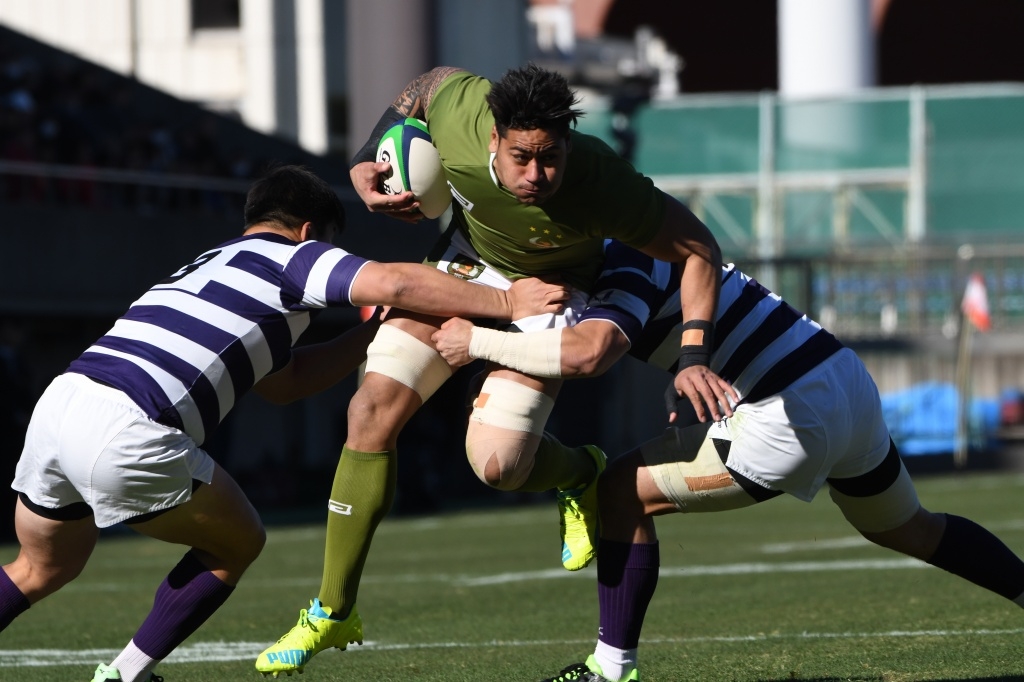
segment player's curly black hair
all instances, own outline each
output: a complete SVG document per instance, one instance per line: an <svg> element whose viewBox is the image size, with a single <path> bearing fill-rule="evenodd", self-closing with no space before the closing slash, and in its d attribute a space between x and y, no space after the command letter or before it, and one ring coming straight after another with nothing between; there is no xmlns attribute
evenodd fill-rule
<svg viewBox="0 0 1024 682"><path fill-rule="evenodd" d="M345 211L339 197L329 184L306 167L294 165L274 165L252 184L247 194L244 210L245 229L262 222L274 222L289 228L298 228L307 221L311 223L314 238L323 238L329 227L333 225L335 235L339 234L345 227Z"/></svg>
<svg viewBox="0 0 1024 682"><path fill-rule="evenodd" d="M530 63L525 66L509 70L493 86L486 99L494 118L498 134L504 138L508 130L528 130L541 129L563 136L568 134L570 126L575 127L577 119L585 114L582 110L573 108L579 101L575 92L571 90L565 76Z"/></svg>

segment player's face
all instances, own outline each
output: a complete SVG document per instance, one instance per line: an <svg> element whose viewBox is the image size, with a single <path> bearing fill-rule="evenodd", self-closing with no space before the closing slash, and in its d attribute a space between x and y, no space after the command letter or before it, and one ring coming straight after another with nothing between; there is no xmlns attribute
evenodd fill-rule
<svg viewBox="0 0 1024 682"><path fill-rule="evenodd" d="M532 205L541 204L555 193L560 186L566 166L570 145L568 137L556 136L546 130L508 130L505 137L501 137L496 129L492 129L490 151L495 153L494 169L499 181L522 203Z"/></svg>

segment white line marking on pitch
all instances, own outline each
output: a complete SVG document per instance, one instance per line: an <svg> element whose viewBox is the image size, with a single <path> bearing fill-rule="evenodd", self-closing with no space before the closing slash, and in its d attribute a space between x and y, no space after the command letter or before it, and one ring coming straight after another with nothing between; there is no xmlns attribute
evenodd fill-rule
<svg viewBox="0 0 1024 682"><path fill-rule="evenodd" d="M848 537L764 544L760 546L760 552L768 554L779 554L803 551L856 548L873 545L869 541L860 536L846 536ZM1017 531L1024 530L1024 519L1015 519L1006 521L988 524L984 524L987 529L993 532L1008 531Z"/></svg>
<svg viewBox="0 0 1024 682"><path fill-rule="evenodd" d="M792 640L827 639L946 637L991 636L1018 636L1024 633L1024 627L1015 629L942 630L816 633L810 632L743 635L657 638L641 638L644 645L680 645L711 642L734 643ZM97 661L113 659L120 651L113 649L62 650L55 649L0 650L0 668L82 665L94 665ZM160 665L186 663L254 660L270 642L203 642L180 647ZM569 639L565 640L493 640L481 642L383 643L368 641L361 645L350 646L347 651L356 652L439 649L469 649L500 646L521 648L539 646L585 645L594 643L592 639Z"/></svg>
<svg viewBox="0 0 1024 682"><path fill-rule="evenodd" d="M912 558L900 557L892 559L786 562L755 562L749 563L679 567L662 566L659 574L661 578L835 571L896 570L929 568L928 564ZM571 572L556 568L481 576L441 574L410 574L363 576L362 584L439 583L460 587L476 587L542 580L567 579L593 579L596 570L592 567L581 571ZM245 580L243 584L246 588L297 586L319 584L320 576L296 577L288 579ZM141 586L105 583L74 583L64 588L64 592L103 592L138 591Z"/></svg>
<svg viewBox="0 0 1024 682"><path fill-rule="evenodd" d="M851 536L849 537L804 541L765 544L760 547L761 552L768 554L778 554L802 551L824 550L854 548L866 546L872 543L860 536Z"/></svg>
<svg viewBox="0 0 1024 682"><path fill-rule="evenodd" d="M774 563L760 562L737 564L681 567L661 567L659 574L660 578L755 574L832 571L851 570L883 570L928 568L928 564L912 558L899 558L895 559L833 561L813 562L784 562ZM578 577L581 572L568 573L560 569L549 569L538 571L501 574L474 578L463 578L453 583L460 586L481 586L535 580Z"/></svg>

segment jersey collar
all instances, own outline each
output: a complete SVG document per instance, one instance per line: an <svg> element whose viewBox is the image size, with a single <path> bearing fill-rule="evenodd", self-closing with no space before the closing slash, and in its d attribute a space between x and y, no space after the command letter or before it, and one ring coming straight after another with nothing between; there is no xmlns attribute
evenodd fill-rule
<svg viewBox="0 0 1024 682"><path fill-rule="evenodd" d="M490 174L490 176L496 187L500 189L503 187L496 175L494 167L494 161L496 157L496 153L492 151L489 155L489 160L488 167Z"/></svg>

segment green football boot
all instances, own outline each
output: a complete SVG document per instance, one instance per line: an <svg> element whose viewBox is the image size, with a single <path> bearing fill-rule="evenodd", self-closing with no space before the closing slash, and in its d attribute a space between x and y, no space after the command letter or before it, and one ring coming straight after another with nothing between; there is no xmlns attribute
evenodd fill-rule
<svg viewBox="0 0 1024 682"><path fill-rule="evenodd" d="M544 682L639 682L639 674L636 668L632 669L627 676L618 680L612 680L604 676L603 671L592 654L585 663L577 663L566 667L555 676L541 681Z"/></svg>
<svg viewBox="0 0 1024 682"><path fill-rule="evenodd" d="M606 467L607 459L605 453L595 446L584 446L595 461L596 477L588 484L580 488L558 492L557 497L560 516L560 531L562 542L562 563L567 570L574 571L582 569L589 565L596 555L599 533L598 527L597 480Z"/></svg>
<svg viewBox="0 0 1024 682"><path fill-rule="evenodd" d="M91 682L120 682L122 679L120 672L116 667L99 664L95 672ZM151 673L148 679L149 682L163 682L163 677Z"/></svg>
<svg viewBox="0 0 1024 682"><path fill-rule="evenodd" d="M322 606L317 598L310 602L310 609L301 609L298 623L272 646L261 653L255 664L257 670L265 676L270 675L276 678L282 673L290 676L294 672L302 673L305 665L315 654L332 647L345 650L350 642L363 643L362 622L354 606L345 620L337 620L330 618L331 608Z"/></svg>

